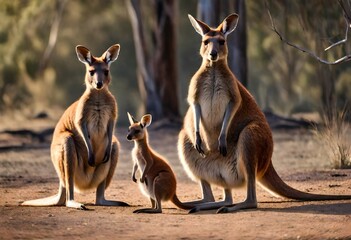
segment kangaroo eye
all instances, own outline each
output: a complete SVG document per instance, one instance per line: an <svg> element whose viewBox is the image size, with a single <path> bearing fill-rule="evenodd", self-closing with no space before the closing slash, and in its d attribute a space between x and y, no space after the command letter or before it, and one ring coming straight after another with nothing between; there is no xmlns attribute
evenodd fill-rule
<svg viewBox="0 0 351 240"><path fill-rule="evenodd" d="M219 44L222 45L224 45L225 44L225 40L219 40Z"/></svg>
<svg viewBox="0 0 351 240"><path fill-rule="evenodd" d="M210 40L205 40L203 41L204 45L208 45L209 41Z"/></svg>
<svg viewBox="0 0 351 240"><path fill-rule="evenodd" d="M89 72L91 77L92 76L96 73L95 72L94 70L90 70Z"/></svg>
<svg viewBox="0 0 351 240"><path fill-rule="evenodd" d="M109 73L109 70L104 70L104 74L106 77Z"/></svg>
<svg viewBox="0 0 351 240"><path fill-rule="evenodd" d="M140 130L135 130L135 134L139 134L140 132Z"/></svg>

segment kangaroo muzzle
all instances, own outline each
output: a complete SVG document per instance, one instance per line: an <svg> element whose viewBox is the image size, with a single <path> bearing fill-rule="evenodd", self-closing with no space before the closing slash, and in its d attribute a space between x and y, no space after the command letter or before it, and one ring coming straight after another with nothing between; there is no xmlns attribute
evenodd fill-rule
<svg viewBox="0 0 351 240"><path fill-rule="evenodd" d="M129 133L126 137L128 141L131 141L133 138Z"/></svg>
<svg viewBox="0 0 351 240"><path fill-rule="evenodd" d="M97 90L98 89L102 89L103 85L103 82L97 82L96 85Z"/></svg>
<svg viewBox="0 0 351 240"><path fill-rule="evenodd" d="M212 50L209 54L209 58L211 58L208 60L214 61L214 62L218 60L219 56L218 58L218 52L216 50Z"/></svg>

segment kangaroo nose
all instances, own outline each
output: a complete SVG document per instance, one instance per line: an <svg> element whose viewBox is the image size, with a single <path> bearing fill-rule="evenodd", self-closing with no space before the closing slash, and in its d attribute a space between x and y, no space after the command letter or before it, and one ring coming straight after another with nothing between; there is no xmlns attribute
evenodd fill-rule
<svg viewBox="0 0 351 240"><path fill-rule="evenodd" d="M128 134L126 138L128 139L126 140L132 140L132 139L131 135Z"/></svg>
<svg viewBox="0 0 351 240"><path fill-rule="evenodd" d="M218 55L217 51L211 51L210 55L211 57L211 59L216 59Z"/></svg>
<svg viewBox="0 0 351 240"><path fill-rule="evenodd" d="M97 89L101 89L103 85L103 83L101 82L97 82L96 87L97 85Z"/></svg>

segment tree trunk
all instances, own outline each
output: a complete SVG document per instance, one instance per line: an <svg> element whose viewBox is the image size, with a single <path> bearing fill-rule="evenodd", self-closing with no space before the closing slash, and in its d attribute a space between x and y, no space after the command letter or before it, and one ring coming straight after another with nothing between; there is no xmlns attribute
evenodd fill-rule
<svg viewBox="0 0 351 240"><path fill-rule="evenodd" d="M49 38L48 44L43 55L43 56L40 61L39 67L37 72L37 76L41 76L47 67L53 51L56 45L59 29L62 18L63 12L64 11L67 0L56 0L56 14L52 23Z"/></svg>
<svg viewBox="0 0 351 240"><path fill-rule="evenodd" d="M178 99L177 71L176 36L176 7L175 0L154 0L155 16L155 25L151 27L153 35L153 41L152 46L148 46L144 33L144 25L145 21L143 21L140 8L140 0L126 0L126 4L128 9L133 30L134 41L138 68L137 72L140 93L145 106L144 112L152 113L154 121L165 119L172 120L180 117ZM150 48L151 54L148 53Z"/></svg>
<svg viewBox="0 0 351 240"><path fill-rule="evenodd" d="M155 73L154 77L156 85L157 92L160 98L162 106L162 117L169 119L180 118L178 99L178 86L177 81L178 77L177 70L177 38L176 34L177 8L175 0L154 0L154 5L156 12L156 25L154 29L155 44L154 51L154 67Z"/></svg>
<svg viewBox="0 0 351 240"><path fill-rule="evenodd" d="M229 54L228 52L229 60L229 65L231 69L240 82L246 87L248 86L248 77L247 48L247 41L246 18L246 9L245 0L235 0L227 4L235 6L226 8L230 11L228 14L235 12L235 13L239 14L239 19L238 24L234 32L228 36Z"/></svg>
<svg viewBox="0 0 351 240"><path fill-rule="evenodd" d="M139 0L126 0L126 3L130 18L133 31L134 42L136 55L137 65L137 75L140 94L143 102L144 106L143 112L147 112L153 115L156 120L162 116L162 111L161 102L159 97L156 91L155 83L153 77L153 70L150 64L150 58L148 53L148 49L145 38Z"/></svg>
<svg viewBox="0 0 351 240"><path fill-rule="evenodd" d="M198 0L197 13L197 18L212 27L217 27L220 23L221 19L220 18L220 0Z"/></svg>

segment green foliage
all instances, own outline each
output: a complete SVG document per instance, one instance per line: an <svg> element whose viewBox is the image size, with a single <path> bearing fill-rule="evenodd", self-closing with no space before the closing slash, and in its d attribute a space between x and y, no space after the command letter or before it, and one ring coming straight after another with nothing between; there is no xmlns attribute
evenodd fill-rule
<svg viewBox="0 0 351 240"><path fill-rule="evenodd" d="M39 0L27 1L21 1L2 1L0 10L0 17L2 20L0 27L1 42L0 47L0 111L4 111L8 108L19 108L24 104L28 104L32 95L31 88L32 78L36 69L38 54L43 50L39 47L44 43L45 39L38 33L38 29L45 31L50 27L49 23L44 21L45 18L48 18L52 8L49 1L43 2Z"/></svg>
<svg viewBox="0 0 351 240"><path fill-rule="evenodd" d="M0 6L0 112L17 109L25 109L32 113L59 106L65 108L79 97L84 90L84 66L76 59L75 46L79 44L87 47L96 55L101 55L111 44L121 43L121 52L117 61L113 63L111 71L113 79L110 89L117 98L120 114L120 122L127 123L125 112L137 112L140 105L140 100L136 75L136 65L131 25L124 1L88 1L67 1L60 26L57 42L49 63L42 75L38 74L39 64L48 43L50 31L56 12L57 1L27 0L2 0ZM321 108L321 82L317 74L319 65L316 60L286 45L270 28L270 23L263 1L247 1L248 48L249 70L249 88L262 108L270 108L279 113L286 115L301 111L315 111ZM272 1L268 3L278 29L293 43L315 51L318 42L324 47L344 37L344 22L342 11L336 2L324 0L312 1ZM179 1L178 27L179 99L183 113L187 106L186 100L188 85L191 77L200 65L201 61L199 54L200 38L190 25L187 14L196 15L197 0ZM349 64L345 63L332 67L338 102L343 105L351 99ZM350 43L346 45L334 48L327 53L321 53L321 56L332 59L347 53ZM145 8L143 14L148 26L152 25L150 16L154 13L149 8ZM152 41L151 35L148 41Z"/></svg>

